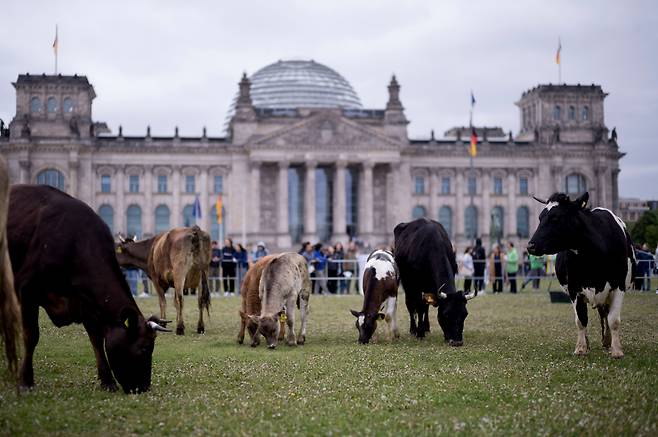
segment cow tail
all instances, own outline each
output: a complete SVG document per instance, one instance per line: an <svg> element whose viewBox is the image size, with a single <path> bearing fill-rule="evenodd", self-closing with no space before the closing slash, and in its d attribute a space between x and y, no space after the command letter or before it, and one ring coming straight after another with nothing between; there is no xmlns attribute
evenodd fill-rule
<svg viewBox="0 0 658 437"><path fill-rule="evenodd" d="M630 284L624 284L631 289L633 288L633 284L635 284L635 279L638 275L638 266L635 251L632 240L627 230L626 235L628 250L629 251L628 256L631 263L631 279Z"/></svg>
<svg viewBox="0 0 658 437"><path fill-rule="evenodd" d="M199 301L200 309L201 312L205 308L209 318L209 310L211 302L207 274L205 270L202 273L200 303Z"/></svg>

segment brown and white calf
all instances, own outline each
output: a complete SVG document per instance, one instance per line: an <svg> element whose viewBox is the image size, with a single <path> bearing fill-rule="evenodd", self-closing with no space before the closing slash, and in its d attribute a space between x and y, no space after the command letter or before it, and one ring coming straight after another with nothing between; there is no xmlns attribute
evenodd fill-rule
<svg viewBox="0 0 658 437"><path fill-rule="evenodd" d="M240 318L240 328L237 340L239 344L243 344L245 332L245 328L249 333L252 347L257 347L260 343L260 334L258 334L258 324L249 318L252 316L256 316L260 315L262 307L261 300L259 294L259 286L263 271L270 263L274 259L280 255L276 255L268 255L262 258L251 267L247 272L241 284L241 308L239 312ZM283 341L285 333L285 323L281 318L278 340Z"/></svg>
<svg viewBox="0 0 658 437"><path fill-rule="evenodd" d="M183 306L183 290L189 288L200 288L198 295L199 317L197 328L197 333L205 333L205 327L203 316L203 310L209 313L210 295L207 281L211 253L210 236L197 226L186 228L176 228L145 240L139 241L122 240L115 250L120 266L132 266L145 271L153 283L158 294L160 307L160 316L164 320L166 307L165 292L170 286L175 289L174 299L176 310L176 335L184 335Z"/></svg>
<svg viewBox="0 0 658 437"><path fill-rule="evenodd" d="M361 312L350 310L356 318L356 327L359 333L358 343L366 344L370 341L376 329L378 320L386 320L392 338L399 338L399 333L396 320L396 313L399 278L399 272L392 253L384 250L376 250L369 255L365 267L363 277L364 300Z"/></svg>
<svg viewBox="0 0 658 437"><path fill-rule="evenodd" d="M288 327L287 338L287 344L291 346L305 342L308 307L311 288L311 283L305 258L297 253L283 253L271 261L263 270L259 285L259 295L262 306L260 316L249 316L250 320L257 324L259 333L265 337L268 347L272 349L276 348L280 330L280 322L283 317ZM301 328L298 336L295 335L294 327L295 317L295 304L301 311Z"/></svg>

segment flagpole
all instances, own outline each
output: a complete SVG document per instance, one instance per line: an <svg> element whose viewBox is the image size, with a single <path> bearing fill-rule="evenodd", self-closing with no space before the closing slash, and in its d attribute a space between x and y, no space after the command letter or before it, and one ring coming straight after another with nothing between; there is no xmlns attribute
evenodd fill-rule
<svg viewBox="0 0 658 437"><path fill-rule="evenodd" d="M56 23L56 34L54 46L55 62L55 75L59 74L58 73L58 26Z"/></svg>

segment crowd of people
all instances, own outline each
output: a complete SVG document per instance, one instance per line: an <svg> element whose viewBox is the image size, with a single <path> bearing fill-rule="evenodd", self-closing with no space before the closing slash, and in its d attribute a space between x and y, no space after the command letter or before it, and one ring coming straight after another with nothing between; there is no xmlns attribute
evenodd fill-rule
<svg viewBox="0 0 658 437"><path fill-rule="evenodd" d="M464 281L463 286L465 293L472 290L483 291L490 282L493 294L502 293L505 289L511 293L518 293L517 276L523 277L519 289L523 290L531 283L533 290L539 290L542 278L554 274L555 255L547 256L534 256L525 251L520 255L513 242L509 241L505 244L494 244L488 254L479 237L474 246L467 247L462 254L457 254L458 266L458 274ZM358 269L357 257L360 252L358 242L350 241L345 249L341 242L332 245L314 244L304 241L298 253L306 258L313 285L313 294L353 294L357 293ZM231 296L239 292L239 288L243 278L250 266L269 254L268 248L264 242L257 242L250 253L242 244L236 244L228 237L220 248L218 241L212 242L209 276L210 292ZM635 289L642 291L651 291L651 279L658 274L658 247L654 256L650 251L647 243L636 246L637 270L635 280ZM147 296L149 288L148 277L137 269L125 269L128 282L134 295L138 295L138 283L142 283L142 291L138 296Z"/></svg>

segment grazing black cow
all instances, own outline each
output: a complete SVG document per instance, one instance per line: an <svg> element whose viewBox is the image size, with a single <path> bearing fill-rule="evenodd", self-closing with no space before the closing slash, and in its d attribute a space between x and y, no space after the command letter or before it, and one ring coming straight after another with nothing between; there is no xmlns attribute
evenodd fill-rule
<svg viewBox="0 0 658 437"><path fill-rule="evenodd" d="M33 353L39 339L39 306L43 307L54 324L59 327L75 323L83 323L95 352L98 374L102 388L113 391L117 389L115 377L125 392L142 392L150 389L152 356L156 331L166 329L161 327L157 318L145 319L134 300L116 259L113 239L107 226L86 204L52 187L44 186L17 185L11 188L7 229L9 251L15 278L15 288L21 304L25 349L21 372L21 384L25 387L33 387Z"/></svg>
<svg viewBox="0 0 658 437"><path fill-rule="evenodd" d="M399 273L392 253L384 250L376 250L369 255L364 269L363 278L364 299L361 312L351 310L352 315L356 317L356 327L359 333L358 343L366 344L370 341L376 329L378 320L384 319L388 324L392 338L399 338L399 332L397 327L396 314L399 279Z"/></svg>
<svg viewBox="0 0 658 437"><path fill-rule="evenodd" d="M410 317L410 333L422 339L429 330L428 303L438 307L438 321L443 331L445 340L452 346L463 346L463 332L464 322L468 314L466 307L467 300L476 296L477 292L466 294L456 290L455 281L457 266L454 252L447 233L440 223L426 218L420 218L408 223L400 223L394 228L395 244L395 260L399 268L401 281L405 291L405 301Z"/></svg>
<svg viewBox="0 0 658 437"><path fill-rule="evenodd" d="M540 224L527 245L529 254L538 255L558 253L556 261L556 274L561 285L568 291L573 304L578 332L578 337L574 354L583 356L588 352L589 344L587 337L587 303L598 309L601 322L603 348L610 349L612 358L622 358L623 354L619 336L620 318L624 292L630 286L636 264L635 256L631 240L623 221L609 210L604 208L587 209L588 192L573 201L564 193L555 193L546 201L534 198L546 205L539 216Z"/></svg>

